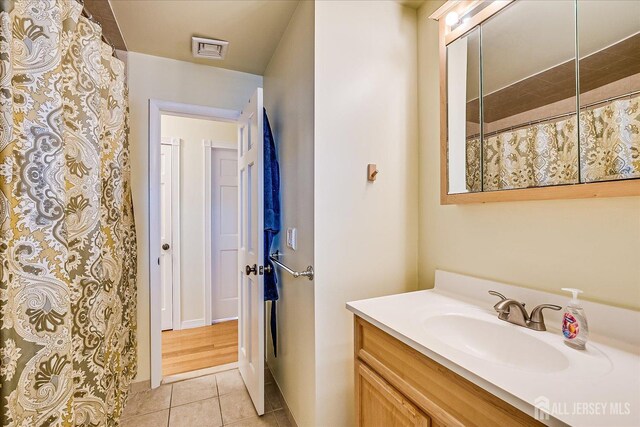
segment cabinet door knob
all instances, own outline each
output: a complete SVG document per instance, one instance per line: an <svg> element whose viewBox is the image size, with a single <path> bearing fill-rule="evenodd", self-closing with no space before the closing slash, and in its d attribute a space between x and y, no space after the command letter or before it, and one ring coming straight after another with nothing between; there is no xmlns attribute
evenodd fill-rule
<svg viewBox="0 0 640 427"><path fill-rule="evenodd" d="M162 249L165 250L165 251L170 249L170 245L168 243L164 243L162 246Z"/></svg>

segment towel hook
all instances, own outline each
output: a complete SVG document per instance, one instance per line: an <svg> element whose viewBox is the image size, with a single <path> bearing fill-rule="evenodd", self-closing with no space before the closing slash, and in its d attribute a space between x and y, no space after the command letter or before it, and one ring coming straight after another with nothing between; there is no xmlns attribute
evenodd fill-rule
<svg viewBox="0 0 640 427"><path fill-rule="evenodd" d="M376 164L368 164L367 169L367 173L368 181L373 182L376 180L377 175L379 172Z"/></svg>

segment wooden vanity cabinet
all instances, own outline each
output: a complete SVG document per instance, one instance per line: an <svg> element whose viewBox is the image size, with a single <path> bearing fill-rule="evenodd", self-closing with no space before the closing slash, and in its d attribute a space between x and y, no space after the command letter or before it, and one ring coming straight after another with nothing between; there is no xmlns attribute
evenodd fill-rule
<svg viewBox="0 0 640 427"><path fill-rule="evenodd" d="M363 363L356 361L356 387L359 391L357 395L359 416L359 425L368 426L417 426L426 427L430 426L430 418L382 378Z"/></svg>
<svg viewBox="0 0 640 427"><path fill-rule="evenodd" d="M387 333L355 315L355 383L356 419L359 426L435 426L542 426L540 422L398 340Z"/></svg>

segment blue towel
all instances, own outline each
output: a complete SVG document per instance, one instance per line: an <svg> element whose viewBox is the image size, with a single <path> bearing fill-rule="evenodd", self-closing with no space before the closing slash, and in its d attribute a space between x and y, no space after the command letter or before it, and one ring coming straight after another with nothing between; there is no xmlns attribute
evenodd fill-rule
<svg viewBox="0 0 640 427"><path fill-rule="evenodd" d="M273 241L275 237L280 231L280 202L279 193L280 181L279 168L275 143L267 115L266 110L264 110L263 132L264 134L264 151L263 155L264 161L264 258L264 266L271 266L270 273L265 270L264 281L264 297L265 301L271 301L271 314L270 325L274 354L277 358L276 302L279 298L277 284L277 277L275 271L275 267L269 258Z"/></svg>

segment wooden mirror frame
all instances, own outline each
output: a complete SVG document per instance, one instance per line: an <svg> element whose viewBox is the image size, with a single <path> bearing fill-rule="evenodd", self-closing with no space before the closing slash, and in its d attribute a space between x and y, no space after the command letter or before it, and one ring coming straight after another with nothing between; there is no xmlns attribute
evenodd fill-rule
<svg viewBox="0 0 640 427"><path fill-rule="evenodd" d="M640 179L635 178L624 180L568 184L554 186L536 187L470 193L448 194L448 155L447 80L446 66L447 60L446 47L469 31L494 15L515 0L495 0L453 30L445 22L445 16L451 12L456 12L459 16L463 16L488 0L449 0L428 17L439 22L439 62L440 84L440 205L516 201L615 197L640 196Z"/></svg>

